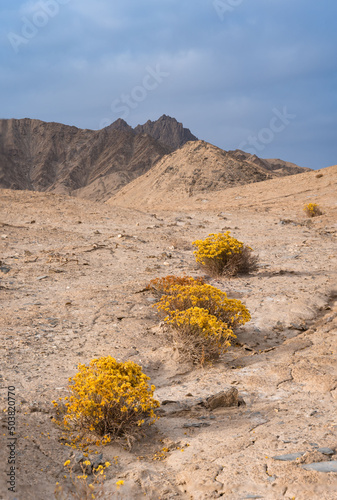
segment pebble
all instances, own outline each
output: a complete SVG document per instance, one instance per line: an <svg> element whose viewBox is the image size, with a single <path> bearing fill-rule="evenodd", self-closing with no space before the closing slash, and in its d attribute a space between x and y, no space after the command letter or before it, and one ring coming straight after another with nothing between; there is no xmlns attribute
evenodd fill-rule
<svg viewBox="0 0 337 500"><path fill-rule="evenodd" d="M302 465L302 468L306 470L311 470L319 472L326 472L324 473L333 472L337 472L337 461L328 461L324 462L318 462L310 464L304 465Z"/></svg>
<svg viewBox="0 0 337 500"><path fill-rule="evenodd" d="M332 448L325 447L321 447L323 448L318 448L318 451L323 454L326 455L332 455L334 454L334 450L330 449Z"/></svg>
<svg viewBox="0 0 337 500"><path fill-rule="evenodd" d="M184 428L194 428L209 427L210 425L209 423L205 422L201 422L199 423L191 423L189 424L187 423L182 426Z"/></svg>
<svg viewBox="0 0 337 500"><path fill-rule="evenodd" d="M205 402L205 406L211 410L214 410L215 408L222 407L239 406L238 397L238 391L235 387L231 387L226 390L211 396L207 398Z"/></svg>
<svg viewBox="0 0 337 500"><path fill-rule="evenodd" d="M275 460L284 461L292 461L303 456L305 452L297 452L299 453L294 453L277 456L271 457Z"/></svg>

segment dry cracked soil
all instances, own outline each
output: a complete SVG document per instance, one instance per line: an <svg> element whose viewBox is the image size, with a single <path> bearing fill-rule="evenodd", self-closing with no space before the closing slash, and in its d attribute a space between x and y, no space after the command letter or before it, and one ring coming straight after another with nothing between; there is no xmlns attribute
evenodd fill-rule
<svg viewBox="0 0 337 500"><path fill-rule="evenodd" d="M337 197L321 195L324 215L310 219L286 192L278 192L275 184L259 183L259 194L265 189L265 200L273 198L268 186L274 186L277 197L266 205L260 200L253 204L255 186L245 187L246 195L252 189L249 207L233 196L228 204L224 196L217 209L173 206L170 210L141 211L52 194L2 190L0 197L0 224L1 262L0 266L1 334L1 400L0 499L41 500L53 498L57 481L65 490L74 489L63 465L73 452L60 440L60 431L52 421L54 410L51 401L67 394L68 378L76 373L78 363L88 363L92 358L110 355L121 361L132 360L140 365L156 387L155 396L161 402L160 417L130 448L122 441L95 449L113 464L107 471L104 498L137 499L258 499L335 500L337 496L337 298L336 261ZM153 304L155 299L145 288L150 279L171 274L201 276L206 275L196 264L190 242L224 230L252 247L259 258L259 268L253 274L231 278L207 278L208 282L243 302L251 312L252 320L237 332L237 337L223 357L211 366L197 367L180 360L169 330L163 328ZM8 490L7 475L9 471L8 387L15 387L16 416L15 453L15 493ZM240 404L232 407L208 407L201 403L208 397L237 388ZM311 202L314 191L309 189L304 196ZM336 182L329 188L336 193Z"/></svg>

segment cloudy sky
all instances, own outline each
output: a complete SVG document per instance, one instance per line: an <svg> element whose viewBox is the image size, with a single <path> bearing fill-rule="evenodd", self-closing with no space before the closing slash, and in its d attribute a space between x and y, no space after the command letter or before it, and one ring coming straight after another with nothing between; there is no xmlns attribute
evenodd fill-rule
<svg viewBox="0 0 337 500"><path fill-rule="evenodd" d="M159 118L163 114L173 116L200 138L227 150L239 148L266 158L279 158L313 168L321 168L337 163L337 0L310 1L306 0L54 0L25 1L12 0L1 3L0 86L0 118L36 118L46 121L55 121L83 128L98 129L122 117L132 126Z"/></svg>

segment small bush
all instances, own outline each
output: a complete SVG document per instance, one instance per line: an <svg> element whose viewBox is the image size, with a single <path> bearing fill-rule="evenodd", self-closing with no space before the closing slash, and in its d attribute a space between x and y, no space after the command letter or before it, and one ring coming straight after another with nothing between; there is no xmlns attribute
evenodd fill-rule
<svg viewBox="0 0 337 500"><path fill-rule="evenodd" d="M235 337L233 330L238 326L247 322L251 318L248 309L238 300L228 299L226 293L210 285L201 284L193 285L174 285L169 289L169 293L162 296L155 305L162 314L166 315L164 321L173 327L179 350L183 356L201 363L218 358L220 354L224 352L230 344L229 337Z"/></svg>
<svg viewBox="0 0 337 500"><path fill-rule="evenodd" d="M239 300L233 299L228 299L226 293L208 284L203 285L183 286L178 285L172 286L169 290L169 294L163 295L159 301L155 304L158 310L171 316L176 311L183 311L193 307L198 307L208 310L210 314L231 327L235 327L248 321L251 319L250 315L246 307Z"/></svg>
<svg viewBox="0 0 337 500"><path fill-rule="evenodd" d="M142 371L140 366L130 361L124 362L117 362L113 357L109 356L91 360L89 366L82 364L78 365L79 372L73 377L69 379L69 389L71 396L64 398L64 403L53 402L62 418L58 422L70 434L78 433L73 442L83 443L86 435L86 443L94 442L98 445L107 443L113 438L132 435L138 427L144 424L145 417L150 417L150 423L157 419L153 410L159 406L159 402L153 398L154 386L149 387L148 383L149 379ZM91 435L96 437L91 439Z"/></svg>
<svg viewBox="0 0 337 500"><path fill-rule="evenodd" d="M196 278L189 276L183 276L181 277L173 275L169 275L162 278L158 278L152 279L149 283L146 288L147 290L151 290L154 295L158 297L162 296L163 294L168 293L171 288L176 285L184 285L186 286L198 284L204 284L204 280L200 277Z"/></svg>
<svg viewBox="0 0 337 500"><path fill-rule="evenodd" d="M197 364L199 361L202 365L206 362L218 359L221 354L230 346L229 337L236 337L231 329L224 323L216 318L216 316L210 314L208 310L197 307L192 307L186 310L173 312L167 322L172 325L179 337L179 346L180 354Z"/></svg>
<svg viewBox="0 0 337 500"><path fill-rule="evenodd" d="M308 217L313 217L322 215L322 212L318 204L314 203L310 203L304 206L304 210Z"/></svg>
<svg viewBox="0 0 337 500"><path fill-rule="evenodd" d="M198 248L194 252L197 262L208 271L211 276L219 276L224 275L233 276L237 274L245 274L253 271L257 269L257 257L252 255L252 249L236 239L230 236L230 231L223 233L211 234L204 240L195 240L192 244Z"/></svg>

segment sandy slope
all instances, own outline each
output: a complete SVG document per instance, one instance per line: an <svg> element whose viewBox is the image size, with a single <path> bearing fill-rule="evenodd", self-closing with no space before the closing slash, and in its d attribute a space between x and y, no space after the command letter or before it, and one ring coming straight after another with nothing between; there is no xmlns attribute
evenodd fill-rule
<svg viewBox="0 0 337 500"><path fill-rule="evenodd" d="M336 237L337 227L336 166L321 171L324 177L316 178L317 172L232 189L203 200L174 197L156 204L149 200L142 211L96 203L56 195L4 190L0 192L1 254L0 288L1 314L1 433L0 462L6 471L7 442L5 386L16 385L18 455L17 498L26 500L52 498L56 480L67 485L62 465L71 452L59 442L59 432L51 422L52 410L51 400L65 394L68 377L74 374L78 363L109 354L122 360L130 359L141 364L156 386L157 399L175 401L162 407L162 417L130 452L119 443L102 449L106 461L118 456L118 463L110 468L106 483L107 498L116 498L115 482L120 479L126 481L118 493L121 499L202 499L222 497L231 500L247 498L313 500L335 500L337 488L337 473L306 471L300 462L337 460L337 455L328 457L317 450L323 447L337 448L337 374ZM160 328L151 295L141 291L151 278L173 274L203 274L195 265L190 242L209 233L227 230L252 247L260 257L260 269L251 276L213 280L209 282L246 303L253 318L238 334L237 340L219 363L205 369L195 368L178 361L169 333ZM246 406L208 410L198 405L198 400L229 387L236 387ZM304 201L319 201L326 214L311 220L306 219L301 207ZM274 460L274 456L304 451L304 458L285 462ZM14 498L6 489L6 478L3 472L0 476L0 499ZM164 446L170 448L163 460L153 460Z"/></svg>
<svg viewBox="0 0 337 500"><path fill-rule="evenodd" d="M110 199L107 204L150 210L158 209L169 210L175 205L184 210L206 209L219 210L232 206L249 207L277 208L286 207L289 202L293 203L296 208L302 207L306 200L313 196L316 202L334 206L336 195L336 184L337 166L322 169L279 178L266 180L266 172L247 161L246 170L242 168L242 163L235 163L234 159L223 175L223 165L218 163L218 150L203 142L208 161L203 165L200 161L202 155L191 155L195 162L186 163L186 153L182 158L178 157L182 150L176 152L158 162L150 171L131 182ZM169 157L177 159L170 165L167 161ZM198 143L191 143L191 148L195 148ZM189 143L183 147L186 151ZM246 184L255 180L255 184ZM217 165L222 167L217 171ZM231 181L235 187L230 187Z"/></svg>

